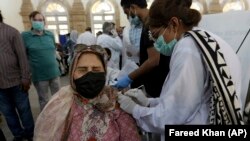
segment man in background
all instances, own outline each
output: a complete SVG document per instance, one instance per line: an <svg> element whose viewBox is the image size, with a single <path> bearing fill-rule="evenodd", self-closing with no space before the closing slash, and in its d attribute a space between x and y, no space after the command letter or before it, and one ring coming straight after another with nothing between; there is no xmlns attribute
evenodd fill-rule
<svg viewBox="0 0 250 141"><path fill-rule="evenodd" d="M140 39L139 57L139 61L140 67L135 70L129 74L119 79L115 85L116 88L122 89L127 87L131 84L134 88L141 86L139 85L144 85L146 90L147 94L152 97L159 97L161 90L162 86L169 71L169 66L170 56L165 56L159 53L154 47L154 41L152 41L149 37L149 31L148 27L146 23L148 19L148 15L149 11L147 8L147 1L145 0L122 0L121 3L123 9L128 8L129 8L129 15L131 18L131 23L137 24L139 23L143 23L142 28ZM132 84L136 82L137 83L133 86L134 85ZM138 35L133 38L137 37L138 39Z"/></svg>
<svg viewBox="0 0 250 141"><path fill-rule="evenodd" d="M3 18L0 10L0 110L4 116L10 130L14 136L14 141L21 141L24 139L28 139L28 141L32 141L34 129L34 123L29 101L28 92L30 85L30 76L29 67L25 50L20 33L14 28L4 23L3 22Z"/></svg>
<svg viewBox="0 0 250 141"><path fill-rule="evenodd" d="M99 36L98 36L96 44L102 46L104 48L109 48L111 51L111 58L107 65L108 66L114 69L120 70L120 57L122 49L122 42L116 31L115 26L115 24L111 22L104 22L103 27L103 34Z"/></svg>
<svg viewBox="0 0 250 141"><path fill-rule="evenodd" d="M89 46L91 45L95 45L96 43L96 38L94 34L92 34L92 31L91 27L87 27L85 30L85 32L81 33L79 36L77 40L77 44L85 44Z"/></svg>
<svg viewBox="0 0 250 141"><path fill-rule="evenodd" d="M60 72L58 63L56 59L56 55L55 38L53 33L45 29L45 18L40 11L34 11L30 13L29 17L31 25L31 29L26 31L22 32L22 36L27 55L31 70L32 74L32 81L34 85L37 92L39 101L40 109L42 110L49 100L50 98L50 94L52 95L58 91L60 87Z"/></svg>

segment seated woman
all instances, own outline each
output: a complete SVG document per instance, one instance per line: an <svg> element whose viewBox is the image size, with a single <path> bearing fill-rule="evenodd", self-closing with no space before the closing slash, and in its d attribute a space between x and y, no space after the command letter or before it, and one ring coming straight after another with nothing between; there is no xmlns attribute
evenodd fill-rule
<svg viewBox="0 0 250 141"><path fill-rule="evenodd" d="M64 140L71 141L137 141L141 140L134 119L119 108L116 101L117 91L111 87L105 86L106 68L106 64L104 58L104 50L100 46L94 45L89 47L78 43L75 57L73 58L70 70L70 85L62 88L54 95L37 118L34 135L34 140L39 141L60 141Z"/></svg>

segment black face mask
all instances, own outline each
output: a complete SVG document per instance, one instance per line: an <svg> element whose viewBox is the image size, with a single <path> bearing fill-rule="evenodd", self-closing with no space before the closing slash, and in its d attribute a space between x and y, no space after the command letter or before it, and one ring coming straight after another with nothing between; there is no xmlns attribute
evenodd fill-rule
<svg viewBox="0 0 250 141"><path fill-rule="evenodd" d="M79 78L74 80L74 82L76 87L76 91L82 96L86 98L91 99L95 98L101 91L103 88L105 84L106 79L105 77L105 73L103 72L88 72L88 73Z"/></svg>

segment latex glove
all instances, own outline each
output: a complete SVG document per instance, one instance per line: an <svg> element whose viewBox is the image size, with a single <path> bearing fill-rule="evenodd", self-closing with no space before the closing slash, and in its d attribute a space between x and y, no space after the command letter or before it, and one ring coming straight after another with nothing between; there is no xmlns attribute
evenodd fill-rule
<svg viewBox="0 0 250 141"><path fill-rule="evenodd" d="M122 94L118 94L118 103L120 104L120 108L127 112L127 113L132 114L134 109L136 105L136 104L131 98L127 96Z"/></svg>
<svg viewBox="0 0 250 141"><path fill-rule="evenodd" d="M133 80L128 77L130 76L126 75L122 77L121 77L114 86L115 87L119 89L122 89L127 87L131 84Z"/></svg>
<svg viewBox="0 0 250 141"><path fill-rule="evenodd" d="M147 107L149 105L149 101L145 94L144 94L142 90L135 88L137 89L131 89L124 93L126 94L123 95L126 95L130 97L136 102L141 105Z"/></svg>

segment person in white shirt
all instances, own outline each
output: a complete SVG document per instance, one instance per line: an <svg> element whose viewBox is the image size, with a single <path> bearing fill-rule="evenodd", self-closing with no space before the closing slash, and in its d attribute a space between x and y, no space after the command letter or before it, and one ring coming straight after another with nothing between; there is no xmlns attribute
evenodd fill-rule
<svg viewBox="0 0 250 141"><path fill-rule="evenodd" d="M109 68L110 64L109 65L112 54L110 49L108 48L104 48L106 56L108 57L106 57L107 69L106 80L105 85L112 85L116 82L115 79L116 81L118 74L119 76L120 71L119 69L115 69L110 67Z"/></svg>
<svg viewBox="0 0 250 141"><path fill-rule="evenodd" d="M149 23L151 39L155 41L154 47L160 52L165 55L171 55L170 67L170 71L163 84L161 93L159 98L147 98L141 90L137 89L132 89L123 94L119 94L118 101L122 109L131 114L137 121L138 126L146 131L161 134L161 141L165 140L165 125L178 124L178 125L191 124L243 124L240 96L241 92L241 67L239 59L233 50L224 40L210 32L195 28L201 19L200 13L196 10L190 8L193 0L156 0L151 6L149 13ZM204 43L203 46L197 43L194 35L199 35Z"/></svg>
<svg viewBox="0 0 250 141"><path fill-rule="evenodd" d="M125 0L121 0L121 2L120 4L122 8L124 13L129 21L130 24L124 27L126 28L123 29L122 38L123 47L122 54L122 65L123 67L128 59L138 64L140 63L140 41L142 29L143 23L139 20L138 22L134 22L133 18L132 18L130 10L130 6L126 4Z"/></svg>
<svg viewBox="0 0 250 141"><path fill-rule="evenodd" d="M92 31L90 27L88 27L84 33L80 34L77 40L77 44L84 44L90 46L91 45L95 45L96 43L96 38L92 33Z"/></svg>
<svg viewBox="0 0 250 141"><path fill-rule="evenodd" d="M105 22L103 25L103 34L99 35L97 39L97 43L95 44L102 46L104 49L105 47L110 49L112 54L110 62L108 66L114 69L120 69L120 57L122 49L122 42L116 31L113 23L109 22Z"/></svg>
<svg viewBox="0 0 250 141"><path fill-rule="evenodd" d="M123 31L123 55L122 53L123 61L123 67L127 59L129 59L137 64L139 64L140 45L140 40L142 29L142 23L137 24L139 25L135 25L130 21L130 25L126 26Z"/></svg>

